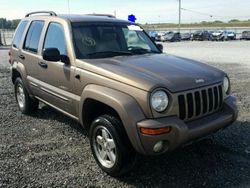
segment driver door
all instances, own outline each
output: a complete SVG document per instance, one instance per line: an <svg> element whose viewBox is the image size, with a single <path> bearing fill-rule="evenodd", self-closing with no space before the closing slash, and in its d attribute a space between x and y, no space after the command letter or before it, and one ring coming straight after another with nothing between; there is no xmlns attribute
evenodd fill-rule
<svg viewBox="0 0 250 188"><path fill-rule="evenodd" d="M48 61L44 60L41 55L38 63L39 67L38 69L40 80L41 81L40 86L41 92L39 97L48 103L72 115L75 114L75 110L72 93L74 85L74 77L75 67L69 63L65 63L61 61L53 62L55 61ZM43 45L43 49L52 48L57 48L61 55L67 56L67 49L64 30L63 26L60 24L55 22L51 22L48 26Z"/></svg>

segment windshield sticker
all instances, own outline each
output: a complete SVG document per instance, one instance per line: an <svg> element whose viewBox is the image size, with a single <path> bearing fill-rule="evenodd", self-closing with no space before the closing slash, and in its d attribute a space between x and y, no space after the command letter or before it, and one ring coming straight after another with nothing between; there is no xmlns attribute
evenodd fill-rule
<svg viewBox="0 0 250 188"><path fill-rule="evenodd" d="M131 25L127 26L129 30L136 31L140 31L144 30L140 27L136 25Z"/></svg>
<svg viewBox="0 0 250 188"><path fill-rule="evenodd" d="M96 44L96 43L94 39L89 37L85 37L83 38L82 39L82 43L86 46L94 47Z"/></svg>

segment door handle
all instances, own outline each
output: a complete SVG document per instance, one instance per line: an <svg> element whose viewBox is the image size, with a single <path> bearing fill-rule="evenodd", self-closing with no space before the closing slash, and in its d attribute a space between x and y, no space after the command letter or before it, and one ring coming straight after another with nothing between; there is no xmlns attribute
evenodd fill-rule
<svg viewBox="0 0 250 188"><path fill-rule="evenodd" d="M25 56L23 55L19 55L19 58L23 60L25 59Z"/></svg>
<svg viewBox="0 0 250 188"><path fill-rule="evenodd" d="M40 67L45 68L49 67L48 66L47 64L43 62L40 62L38 63Z"/></svg>
<svg viewBox="0 0 250 188"><path fill-rule="evenodd" d="M78 74L74 76L76 77L75 78L80 80L80 75Z"/></svg>

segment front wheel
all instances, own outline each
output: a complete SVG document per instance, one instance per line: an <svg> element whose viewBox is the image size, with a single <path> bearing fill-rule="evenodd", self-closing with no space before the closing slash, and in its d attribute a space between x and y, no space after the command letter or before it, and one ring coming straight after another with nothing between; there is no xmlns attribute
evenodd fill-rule
<svg viewBox="0 0 250 188"><path fill-rule="evenodd" d="M107 115L102 115L93 121L92 125L91 125L89 137L92 151L94 157L97 163L101 168L105 172L112 176L120 176L126 173L131 170L135 163L136 159L136 154L130 143L119 119L113 116Z"/></svg>
<svg viewBox="0 0 250 188"><path fill-rule="evenodd" d="M18 104L18 106L20 110L23 114L28 114L32 113L37 110L39 104L38 100L34 99L31 98L28 93L25 87L21 78L19 76L15 81L15 97Z"/></svg>

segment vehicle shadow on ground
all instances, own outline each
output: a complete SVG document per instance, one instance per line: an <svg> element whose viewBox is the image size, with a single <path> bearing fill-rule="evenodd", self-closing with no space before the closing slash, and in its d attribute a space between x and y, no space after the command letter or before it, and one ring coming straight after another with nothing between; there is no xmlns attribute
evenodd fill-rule
<svg viewBox="0 0 250 188"><path fill-rule="evenodd" d="M138 161L133 171L127 176L119 179L131 185L146 187L222 187L239 187L243 186L250 187L250 154L245 153L245 148L238 149L236 145L242 145L239 140L234 140L234 138L227 137L225 138L223 131L230 132L230 128L226 129L199 141L170 153L159 156L151 157L140 156ZM248 132L250 132L250 122L243 122L248 125ZM242 123L242 122L238 121L234 123L236 126ZM230 146L230 142L235 143ZM224 140L222 144L220 139Z"/></svg>
<svg viewBox="0 0 250 188"><path fill-rule="evenodd" d="M68 125L72 128L76 130L82 134L86 136L87 136L87 132L77 121L72 118L71 118L56 110L49 106L44 104L40 104L40 106L38 110L34 113L29 116L36 118L47 120L54 120L64 124Z"/></svg>
<svg viewBox="0 0 250 188"><path fill-rule="evenodd" d="M152 157L146 156L139 156L135 167L130 174L120 178L115 178L119 181L122 181L128 185L132 185L138 187L228 187L241 186L246 187L250 186L250 155L245 152L242 148L242 144L240 139L234 139L234 127L244 124L244 129L240 127L240 131L250 132L250 122L246 121L244 122L236 121L233 126L201 140L170 153ZM50 107L46 105L39 108L38 113L31 115L37 118L48 120L55 120L68 125L82 134L87 135L87 131L82 128L77 122ZM107 176L103 173L108 179L113 177Z"/></svg>

